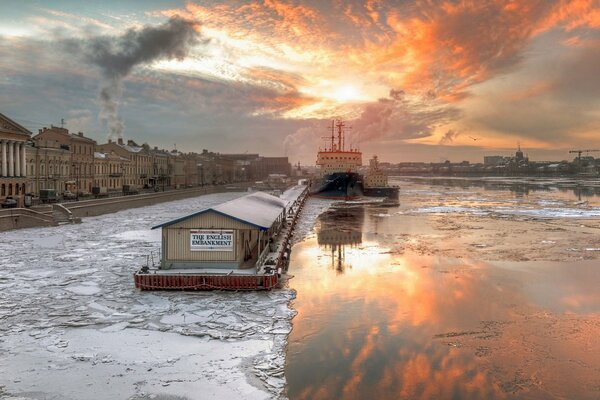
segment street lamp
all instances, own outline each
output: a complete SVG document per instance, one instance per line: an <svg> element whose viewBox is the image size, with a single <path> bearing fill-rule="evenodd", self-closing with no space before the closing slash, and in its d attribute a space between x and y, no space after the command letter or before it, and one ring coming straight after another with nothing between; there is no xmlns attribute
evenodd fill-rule
<svg viewBox="0 0 600 400"><path fill-rule="evenodd" d="M72 164L74 175L75 173L76 181L76 201L80 200L79 199L79 168L78 164L74 163Z"/></svg>

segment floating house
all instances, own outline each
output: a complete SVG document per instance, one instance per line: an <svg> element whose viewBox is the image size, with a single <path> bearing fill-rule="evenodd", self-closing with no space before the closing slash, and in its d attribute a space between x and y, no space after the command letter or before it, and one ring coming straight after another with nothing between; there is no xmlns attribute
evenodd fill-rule
<svg viewBox="0 0 600 400"><path fill-rule="evenodd" d="M262 254L267 253L274 236L280 231L286 220L286 200L261 192L256 192L204 210L156 226L151 229L162 228L162 249L159 270L184 269L254 269Z"/></svg>
<svg viewBox="0 0 600 400"><path fill-rule="evenodd" d="M287 266L291 249L290 242L296 222L308 193L307 186L298 185L285 191L280 198L259 191L239 198L156 226L151 229L162 228L162 248L159 266L149 263L133 274L136 288L145 290L269 290L278 287L282 272Z"/></svg>

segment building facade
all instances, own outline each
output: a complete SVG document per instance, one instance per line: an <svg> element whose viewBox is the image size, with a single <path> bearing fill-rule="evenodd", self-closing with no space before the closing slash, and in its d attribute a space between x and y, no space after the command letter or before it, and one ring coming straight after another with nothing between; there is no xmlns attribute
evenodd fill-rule
<svg viewBox="0 0 600 400"><path fill-rule="evenodd" d="M72 169L71 154L70 147L52 139L45 139L42 137L37 136L33 138L31 146L27 146L27 170L31 183L29 191L38 196L40 189L52 189L61 195L65 190L75 191L75 182L72 178L71 169Z"/></svg>
<svg viewBox="0 0 600 400"><path fill-rule="evenodd" d="M94 186L99 187L104 187L111 191L122 191L124 185L131 185L127 182L131 181L131 174L133 170L131 166L130 160L113 152L108 153L96 152L94 153L95 163L94 167L95 171L94 182Z"/></svg>
<svg viewBox="0 0 600 400"><path fill-rule="evenodd" d="M7 196L11 196L21 203L23 197L26 192L30 191L30 183L27 174L27 168L26 164L27 156L26 152L27 142L31 137L31 132L19 124L2 114L0 115L0 201L3 201Z"/></svg>
<svg viewBox="0 0 600 400"><path fill-rule="evenodd" d="M141 188L146 188L151 186L150 181L153 174L153 170L152 159L148 145L139 145L132 140L128 140L126 145L122 139L118 139L116 142L109 139L107 143L96 146L96 151L103 153L114 153L129 160L129 168L126 173L124 179L125 184L132 185Z"/></svg>
<svg viewBox="0 0 600 400"><path fill-rule="evenodd" d="M290 176L292 168L287 157L264 157L260 156L250 162L250 178L257 180L262 180L272 174L276 174Z"/></svg>
<svg viewBox="0 0 600 400"><path fill-rule="evenodd" d="M165 189L171 185L171 179L170 164L169 160L171 156L167 151L158 149L158 147L154 147L154 149L150 150L151 162L151 173L149 181L149 186L160 189Z"/></svg>
<svg viewBox="0 0 600 400"><path fill-rule="evenodd" d="M96 143L93 139L84 136L81 131L76 134L72 134L65 128L52 126L49 128L45 127L39 130L33 141L43 141L46 143L56 142L63 148L69 150L70 155L69 181L68 185L70 190L84 194L91 192L94 178L94 154ZM35 176L38 181L43 178L41 170L37 170L35 174L40 173L40 177ZM48 173L46 168L45 174Z"/></svg>
<svg viewBox="0 0 600 400"><path fill-rule="evenodd" d="M174 151L170 153L169 162L170 179L173 186L177 188L185 187L186 183L186 177L185 173L186 171L185 167L186 163L181 153Z"/></svg>

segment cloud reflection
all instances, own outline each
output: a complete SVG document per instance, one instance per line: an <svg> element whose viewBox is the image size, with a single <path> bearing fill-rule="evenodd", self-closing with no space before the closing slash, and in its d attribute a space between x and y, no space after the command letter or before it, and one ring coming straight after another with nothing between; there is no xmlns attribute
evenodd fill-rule
<svg viewBox="0 0 600 400"><path fill-rule="evenodd" d="M540 397L549 385L538 380L554 377L559 370L565 374L560 380L562 387L556 393L582 393L581 382L591 382L590 369L576 372L583 378L570 374L559 354L568 349L578 352L591 332L570 337L565 331L571 323L581 328L584 318L564 320L560 315L566 305L571 312L590 312L581 304L600 304L600 296L584 284L585 276L557 277L551 273L545 276L543 293L555 293L565 290L565 295L552 300L550 295L540 297L535 287L541 283L535 266L530 270L508 272L483 262L458 260L395 251L394 243L403 238L393 235L399 232L392 222L382 225L374 215L382 211L330 211L317 223L317 236L303 242L294 248L291 271L297 277L291 282L298 296L293 306L298 312L289 343L287 375L290 399L394 399L398 398L417 399L457 398L466 399ZM559 334L530 335L551 321ZM545 344L558 359L547 358L541 347ZM334 247L337 260L332 269L330 253ZM534 369L527 369L536 359L539 365ZM338 235L332 233L337 222ZM362 232L362 239L358 239L356 232Z"/></svg>

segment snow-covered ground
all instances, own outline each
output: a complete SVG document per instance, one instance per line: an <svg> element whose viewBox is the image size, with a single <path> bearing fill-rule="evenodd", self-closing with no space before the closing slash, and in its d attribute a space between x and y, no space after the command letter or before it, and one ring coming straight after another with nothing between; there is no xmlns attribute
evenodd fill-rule
<svg viewBox="0 0 600 400"><path fill-rule="evenodd" d="M134 288L132 275L146 260L146 255L153 251L156 259L160 245L160 230L149 230L154 225L236 197L242 193L222 193L129 210L85 219L82 224L20 230L0 234L0 398L47 399L230 399L263 399L280 397L285 386L284 369L284 350L294 313L287 305L294 295L289 288L264 292L140 292ZM313 211L306 212L296 237L307 234L324 204L317 202Z"/></svg>

